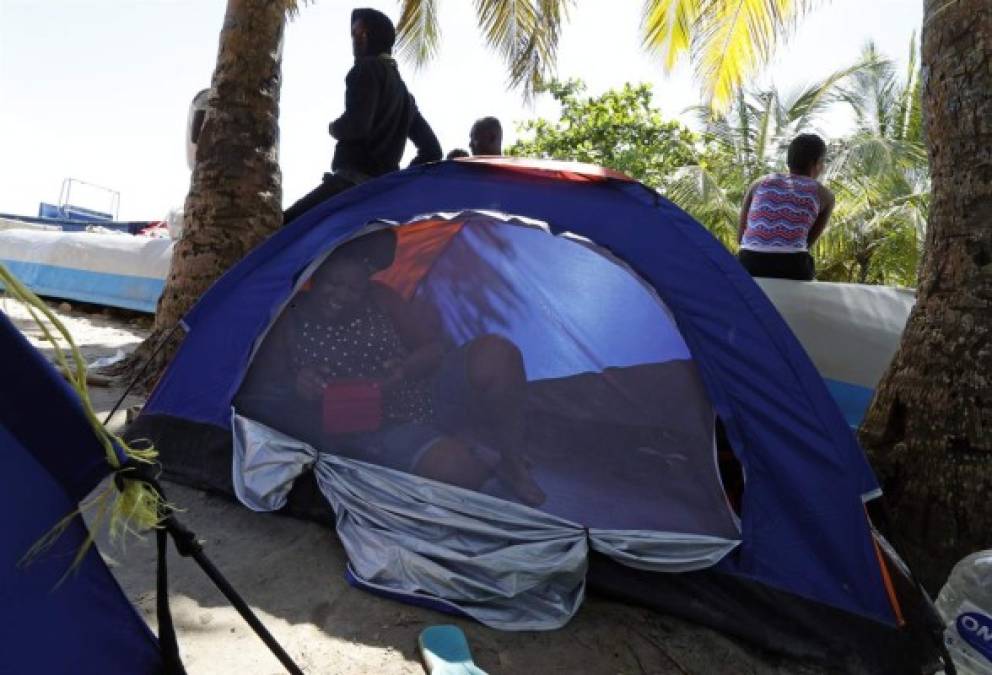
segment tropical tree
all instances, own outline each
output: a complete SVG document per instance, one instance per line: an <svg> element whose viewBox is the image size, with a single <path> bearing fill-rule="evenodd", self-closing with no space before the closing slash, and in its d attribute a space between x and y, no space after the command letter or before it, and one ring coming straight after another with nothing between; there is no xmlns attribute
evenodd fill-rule
<svg viewBox="0 0 992 675"><path fill-rule="evenodd" d="M132 368L137 362L147 365L154 351L168 337L176 335L175 328L183 315L217 278L282 223L282 190L278 154L278 122L281 75L281 45L287 14L296 10L296 0L228 0L204 122L198 139L197 156L184 209L183 235L174 248L169 274L157 308L153 332L123 368ZM148 373L153 380L174 351L179 339L175 337L156 357Z"/></svg>
<svg viewBox="0 0 992 675"><path fill-rule="evenodd" d="M844 80L868 66L867 62L859 62L788 94L784 94L774 87L755 89L738 89L728 107L718 111L708 104L692 108L704 129L702 144L697 145L696 159L673 174L663 190L668 197L691 213L729 248L736 249L739 210L749 186L764 174L784 169L784 149L798 132L814 130L821 116L841 98Z"/></svg>
<svg viewBox="0 0 992 675"><path fill-rule="evenodd" d="M685 54L691 56L708 102L719 108L724 107L746 78L769 60L775 48L806 10L818 4L818 0L647 0L643 6L641 26L644 47L662 56L664 67L670 72ZM555 60L562 27L576 0L476 0L475 4L479 27L486 42L502 55L508 67L510 86L522 86L526 95L532 94L548 82L554 71ZM419 65L425 63L437 53L441 38L438 20L439 0L401 0L402 10L398 30L400 55Z"/></svg>
<svg viewBox="0 0 992 675"><path fill-rule="evenodd" d="M507 151L511 154L584 161L620 170L661 191L689 212L732 250L736 248L739 208L749 184L764 174L784 169L784 149L797 132L815 129L823 113L849 107L856 113L856 133L834 142L831 186L839 196L834 221L817 250L821 279L913 285L925 212L927 180L925 157L920 141L905 132L911 119L918 119L919 106L903 94L915 86L916 65L911 62L907 87L895 76L891 60L883 59L870 44L856 63L787 95L772 87L739 91L728 110L716 114L709 105L694 108L704 132L697 134L677 122L667 121L653 104L650 85L627 85L595 97L583 97L584 85L577 81L550 84L545 87L561 106L558 120L536 119L517 125L524 137ZM883 91L906 103L905 123L881 125L867 122L866 108L876 102L870 92Z"/></svg>
<svg viewBox="0 0 992 675"><path fill-rule="evenodd" d="M914 285L924 236L929 196L929 175L922 129L920 85L915 36L910 42L908 67L904 77L900 77L891 61L881 56L873 44L867 45L862 56L864 67L851 74L842 85L840 99L855 115L855 131L832 148L830 169L826 177L838 199L831 225L814 250L818 260L818 279L851 282Z"/></svg>
<svg viewBox="0 0 992 675"><path fill-rule="evenodd" d="M893 363L879 385L860 436L882 480L894 514L893 525L923 580L936 589L956 559L992 544L992 511L987 502L992 486L992 150L992 6L985 0L925 0L921 61L926 76L922 84L925 131L928 142L932 190L917 300Z"/></svg>
<svg viewBox="0 0 992 675"><path fill-rule="evenodd" d="M769 172L784 170L785 147L799 132L816 131L822 114L842 106L855 114L855 133L833 141L830 150L831 165L825 179L838 198L831 224L812 252L817 259L818 280L914 285L925 223L929 183L920 125L915 38L910 45L911 58L905 80L898 77L892 61L881 56L870 43L857 62L787 96L773 87L738 91L728 110L717 112L707 105L695 108L706 131L697 163L683 168L665 193L699 219L730 248L735 248L739 207L750 182Z"/></svg>
<svg viewBox="0 0 992 675"><path fill-rule="evenodd" d="M830 226L812 249L817 262L817 280L908 286L915 286L924 237L929 199L928 177L924 175L914 182L898 174L874 175L869 171L860 168L829 182L837 200Z"/></svg>
<svg viewBox="0 0 992 675"><path fill-rule="evenodd" d="M653 104L650 84L627 85L594 97L582 96L586 86L580 81L572 80L564 83L553 81L542 87L560 106L559 120L534 119L521 123L518 129L526 135L507 150L509 155L576 160L615 169L635 177L651 187L661 187L671 174L695 158L697 137L690 129L677 122L664 120L660 111Z"/></svg>

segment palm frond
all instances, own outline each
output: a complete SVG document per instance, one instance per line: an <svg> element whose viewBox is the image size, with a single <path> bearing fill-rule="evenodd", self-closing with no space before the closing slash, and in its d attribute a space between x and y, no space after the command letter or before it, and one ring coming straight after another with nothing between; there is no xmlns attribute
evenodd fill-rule
<svg viewBox="0 0 992 675"><path fill-rule="evenodd" d="M770 91L764 93L761 97L764 101L764 105L760 113L758 120L756 136L754 146L754 153L756 160L761 161L767 156L770 143L775 130L776 110L778 102L776 92Z"/></svg>
<svg viewBox="0 0 992 675"><path fill-rule="evenodd" d="M702 164L683 166L666 180L660 190L666 197L683 208L708 229L712 234L729 248L736 246L739 200L736 195L731 196L721 187L719 178L714 175Z"/></svg>
<svg viewBox="0 0 992 675"><path fill-rule="evenodd" d="M301 4L307 4L312 0L281 0L284 10L289 18L294 18L298 15Z"/></svg>
<svg viewBox="0 0 992 675"><path fill-rule="evenodd" d="M896 117L897 123L897 137L901 140L907 140L912 132L916 114L917 98L917 81L919 77L919 69L917 59L916 35L915 30L910 40L909 56L905 81L902 89Z"/></svg>
<svg viewBox="0 0 992 675"><path fill-rule="evenodd" d="M752 108L748 104L745 93L742 89L738 88L736 92L737 132L739 151L738 161L743 165L747 165L752 153L753 132L753 128L751 123L754 116Z"/></svg>
<svg viewBox="0 0 992 675"><path fill-rule="evenodd" d="M855 115L857 128L862 131L890 137L899 124L898 119L899 115L898 108L901 91L893 62L879 53L874 43L868 42L863 49L861 57L864 67L853 73L844 87L840 98L848 104Z"/></svg>
<svg viewBox="0 0 992 675"><path fill-rule="evenodd" d="M562 25L567 19L569 7L575 0L476 0L476 9L480 28L487 43L502 55L509 69L509 83L511 87L523 86L525 96L529 96L540 89L553 75Z"/></svg>
<svg viewBox="0 0 992 675"><path fill-rule="evenodd" d="M704 86L707 98L715 109L725 108L729 103L736 89L740 87L747 77L768 61L780 40L791 31L797 20L815 0L711 0L704 4L697 20L697 28L691 45L697 62L697 75Z"/></svg>
<svg viewBox="0 0 992 675"><path fill-rule="evenodd" d="M670 71L684 54L690 55L709 104L717 111L723 111L729 106L735 90L742 86L747 77L769 61L777 45L790 34L799 18L823 0L645 0L642 16L643 46L649 51L661 55L665 68Z"/></svg>
<svg viewBox="0 0 992 675"><path fill-rule="evenodd" d="M643 47L662 56L665 69L671 71L682 56L688 52L691 44L693 31L705 0L646 0L642 14Z"/></svg>
<svg viewBox="0 0 992 675"><path fill-rule="evenodd" d="M784 104L789 122L793 124L796 129L805 129L814 123L817 118L838 101L844 99L845 93L842 87L850 78L859 74L872 67L873 62L863 57L853 64L836 71L824 78L806 86L796 93L789 96Z"/></svg>
<svg viewBox="0 0 992 675"><path fill-rule="evenodd" d="M910 142L922 145L925 144L922 107L923 97L923 81L918 71L910 91L908 94L910 101L906 116L906 125L904 131L904 140Z"/></svg>
<svg viewBox="0 0 992 675"><path fill-rule="evenodd" d="M440 44L440 31L437 12L437 0L402 0L401 14L397 28L397 51L400 57L418 67L423 66L436 55Z"/></svg>

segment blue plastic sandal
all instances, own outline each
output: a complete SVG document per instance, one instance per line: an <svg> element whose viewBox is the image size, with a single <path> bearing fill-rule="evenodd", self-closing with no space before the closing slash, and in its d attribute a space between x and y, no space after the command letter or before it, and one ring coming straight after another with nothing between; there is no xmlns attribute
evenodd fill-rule
<svg viewBox="0 0 992 675"><path fill-rule="evenodd" d="M430 675L486 675L486 673L474 664L466 637L461 629L453 625L439 625L426 628L420 634L418 640L420 652L426 671Z"/></svg>

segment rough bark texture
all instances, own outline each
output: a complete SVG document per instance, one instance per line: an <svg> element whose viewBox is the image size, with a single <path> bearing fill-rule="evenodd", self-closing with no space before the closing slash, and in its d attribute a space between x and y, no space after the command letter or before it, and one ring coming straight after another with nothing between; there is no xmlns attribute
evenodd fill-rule
<svg viewBox="0 0 992 675"><path fill-rule="evenodd" d="M909 320L898 353L879 386L861 436L886 491L896 537L923 582L933 591L941 586L955 561L974 550L992 547L992 512L988 500L992 490L992 2L988 0L926 0L922 44L924 104L933 190L925 252L922 260L917 304Z"/></svg>
<svg viewBox="0 0 992 675"><path fill-rule="evenodd" d="M221 274L246 255L248 251L281 225L281 176L278 160L278 120L281 77L280 51L286 16L286 2L273 0L228 0L207 112L198 143L196 163L184 209L184 235L175 247L166 286L158 304L154 330L135 355L129 366L144 362L184 314ZM154 382L180 342L175 337L158 355L143 379Z"/></svg>

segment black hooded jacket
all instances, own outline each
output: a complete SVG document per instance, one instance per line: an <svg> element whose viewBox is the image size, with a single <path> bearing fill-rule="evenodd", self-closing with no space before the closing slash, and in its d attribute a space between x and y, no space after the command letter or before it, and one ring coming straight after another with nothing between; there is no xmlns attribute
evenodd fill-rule
<svg viewBox="0 0 992 675"><path fill-rule="evenodd" d="M350 169L374 177L397 170L404 151L407 137L413 142L418 152L411 165L441 160L441 147L433 131L421 115L412 96L400 76L395 61L388 55L359 57L346 77L346 97L344 114L329 125L329 132L337 141L332 164L332 170Z"/></svg>

